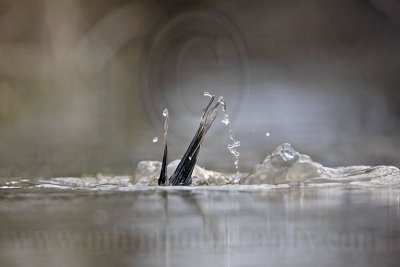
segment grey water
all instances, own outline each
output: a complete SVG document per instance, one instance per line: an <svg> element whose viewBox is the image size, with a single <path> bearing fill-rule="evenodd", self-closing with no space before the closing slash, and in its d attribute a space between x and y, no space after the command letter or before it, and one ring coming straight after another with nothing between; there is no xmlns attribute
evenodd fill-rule
<svg viewBox="0 0 400 267"><path fill-rule="evenodd" d="M99 174L88 177L28 178L4 178L0 180L0 266L10 267L29 266L37 267L58 266L217 266L297 266L361 266L400 266L400 170L393 166L354 166L331 168L315 162L309 156L298 153L290 144L284 143L278 147L262 161L254 165L249 173L223 173L198 166L193 167L193 186L155 186L160 175L161 161L141 161L133 175L105 175ZM168 164L166 172L171 174L179 163L178 159ZM164 142L168 125L168 115L165 111Z"/></svg>
<svg viewBox="0 0 400 267"><path fill-rule="evenodd" d="M0 266L9 267L29 266L33 267L60 266L204 266L333 266L400 266L400 188L375 188L344 185L329 187L285 187L279 188L239 186L227 187L142 187L126 192L105 191L65 190L50 188L0 190Z"/></svg>

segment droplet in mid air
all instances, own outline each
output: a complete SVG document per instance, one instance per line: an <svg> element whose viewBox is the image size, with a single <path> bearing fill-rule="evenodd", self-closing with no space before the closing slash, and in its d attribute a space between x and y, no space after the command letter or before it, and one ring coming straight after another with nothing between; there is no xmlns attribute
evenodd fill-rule
<svg viewBox="0 0 400 267"><path fill-rule="evenodd" d="M154 143L158 142L158 137L154 137L152 140L153 144Z"/></svg>
<svg viewBox="0 0 400 267"><path fill-rule="evenodd" d="M222 120L222 123L226 125L227 125L231 122L230 121L228 117L224 117Z"/></svg>
<svg viewBox="0 0 400 267"><path fill-rule="evenodd" d="M213 97L215 95L212 95L208 92L206 91L202 94L205 96L209 97Z"/></svg>
<svg viewBox="0 0 400 267"><path fill-rule="evenodd" d="M163 116L166 117L168 116L168 110L166 109L164 109L162 113Z"/></svg>

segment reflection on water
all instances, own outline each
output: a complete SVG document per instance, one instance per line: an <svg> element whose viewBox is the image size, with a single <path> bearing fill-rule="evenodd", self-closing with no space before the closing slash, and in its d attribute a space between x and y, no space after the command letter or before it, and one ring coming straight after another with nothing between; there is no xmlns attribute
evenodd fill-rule
<svg viewBox="0 0 400 267"><path fill-rule="evenodd" d="M172 266L364 266L400 266L400 189L376 188L356 188L352 186L343 186L319 188L292 187L277 189L262 187L256 189L244 186L227 188L218 187L177 189L171 188L149 187L129 192L50 191L15 191L11 189L0 191L0 266Z"/></svg>

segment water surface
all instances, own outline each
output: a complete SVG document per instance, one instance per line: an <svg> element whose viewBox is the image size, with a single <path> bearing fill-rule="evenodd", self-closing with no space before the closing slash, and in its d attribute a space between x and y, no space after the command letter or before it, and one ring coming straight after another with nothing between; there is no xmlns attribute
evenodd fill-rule
<svg viewBox="0 0 400 267"><path fill-rule="evenodd" d="M0 191L0 266L12 267L17 266L185 266L344 266L400 266L400 188L374 188L349 185L332 186L326 185L322 187L297 186L293 187L281 186L167 187L139 187L128 192L45 189L9 189Z"/></svg>

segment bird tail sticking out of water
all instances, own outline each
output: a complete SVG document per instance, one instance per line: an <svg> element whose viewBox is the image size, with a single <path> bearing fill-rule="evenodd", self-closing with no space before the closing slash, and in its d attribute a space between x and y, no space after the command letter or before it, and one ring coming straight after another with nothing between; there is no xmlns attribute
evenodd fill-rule
<svg viewBox="0 0 400 267"><path fill-rule="evenodd" d="M210 101L206 107L203 111L199 127L187 150L181 160L174 173L170 178L167 185L177 186L176 185L190 186L192 182L192 173L196 163L198 154L205 135L211 126L213 122L217 116L218 112L218 108L221 103L221 100L218 100L212 107L212 104L215 98L216 97L212 96ZM160 176L158 180L158 185L165 185L167 182L167 177L166 170L168 149L166 140L168 128L168 114L164 124L164 151L161 171Z"/></svg>

